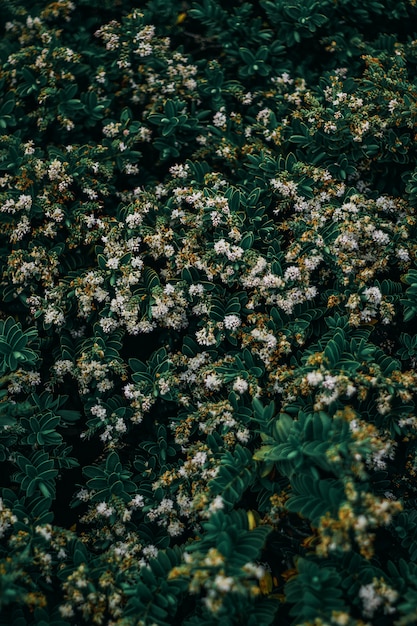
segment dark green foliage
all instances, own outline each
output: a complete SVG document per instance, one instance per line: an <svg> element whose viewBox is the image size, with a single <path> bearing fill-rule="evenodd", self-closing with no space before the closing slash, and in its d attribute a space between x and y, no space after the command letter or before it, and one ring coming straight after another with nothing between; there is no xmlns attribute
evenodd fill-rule
<svg viewBox="0 0 417 626"><path fill-rule="evenodd" d="M318 564L307 559L300 558L297 563L297 576L290 580L287 584L285 588L287 600L295 605L290 612L297 617L297 621L302 619L306 622L317 617L330 618L335 611L346 611L346 607L342 599L342 592L340 588L342 580L336 569L320 566Z"/></svg>
<svg viewBox="0 0 417 626"><path fill-rule="evenodd" d="M417 8L415 0L264 0L260 2L83 0L5 0L0 7L0 524L0 626L107 626L268 626L407 625L417 622L416 415L417 310L416 33Z"/></svg>

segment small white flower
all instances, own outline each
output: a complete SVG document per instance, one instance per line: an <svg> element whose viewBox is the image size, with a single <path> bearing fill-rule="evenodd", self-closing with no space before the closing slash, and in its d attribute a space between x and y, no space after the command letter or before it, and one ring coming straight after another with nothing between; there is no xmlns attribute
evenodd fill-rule
<svg viewBox="0 0 417 626"><path fill-rule="evenodd" d="M180 522L177 520L173 521L171 521L167 527L167 531L168 533L171 537L175 537L179 536L183 533L184 529L184 525Z"/></svg>
<svg viewBox="0 0 417 626"><path fill-rule="evenodd" d="M398 248L396 251L396 255L398 259L405 262L410 260L409 252L404 248Z"/></svg>
<svg viewBox="0 0 417 626"><path fill-rule="evenodd" d="M214 498L214 500L210 503L209 507L209 511L212 513L216 511L220 510L224 508L224 502L221 496L219 495Z"/></svg>
<svg viewBox="0 0 417 626"><path fill-rule="evenodd" d="M156 558L158 554L158 549L155 545L149 544L143 548L143 553L145 557L150 558Z"/></svg>
<svg viewBox="0 0 417 626"><path fill-rule="evenodd" d="M321 372L317 371L312 371L314 372L309 372L306 377L307 379L308 384L312 386L318 386L323 380L323 376Z"/></svg>
<svg viewBox="0 0 417 626"><path fill-rule="evenodd" d="M204 294L204 286L200 283L196 283L189 286L189 292L190 296L200 296Z"/></svg>
<svg viewBox="0 0 417 626"><path fill-rule="evenodd" d="M232 314L230 315L226 315L223 321L225 328L229 330L234 330L238 328L241 324L241 320L240 319L237 315Z"/></svg>
<svg viewBox="0 0 417 626"><path fill-rule="evenodd" d="M301 272L299 267L297 266L289 266L285 271L284 276L285 280L297 280L301 278Z"/></svg>
<svg viewBox="0 0 417 626"><path fill-rule="evenodd" d="M210 390L217 390L222 386L222 382L220 378L214 373L210 374L208 374L205 379L205 387Z"/></svg>
<svg viewBox="0 0 417 626"><path fill-rule="evenodd" d="M237 377L234 382L233 386L233 390L240 394L242 394L246 392L248 388L248 384L246 380L240 377Z"/></svg>
<svg viewBox="0 0 417 626"><path fill-rule="evenodd" d="M105 502L100 502L100 503L96 505L96 510L98 514L103 516L104 517L111 517L111 516L114 512L114 511L113 507L109 507L107 503Z"/></svg>
<svg viewBox="0 0 417 626"><path fill-rule="evenodd" d="M397 100L395 99L391 99L388 104L388 109L391 114L392 114L395 109L398 105L399 104Z"/></svg>
<svg viewBox="0 0 417 626"><path fill-rule="evenodd" d="M206 463L207 459L207 453L202 451L200 451L196 453L192 459L193 464L202 466Z"/></svg>
<svg viewBox="0 0 417 626"><path fill-rule="evenodd" d="M97 417L102 420L106 419L107 413L106 408L98 404L93 406L90 410L91 414Z"/></svg>
<svg viewBox="0 0 417 626"><path fill-rule="evenodd" d="M107 260L106 266L110 269L117 269L119 265L119 259L115 257L112 257Z"/></svg>
<svg viewBox="0 0 417 626"><path fill-rule="evenodd" d="M239 430L236 433L236 437L240 443L247 444L250 439L250 431L246 428Z"/></svg>
<svg viewBox="0 0 417 626"><path fill-rule="evenodd" d="M227 120L226 115L221 111L217 111L219 112L216 112L213 118L213 125L220 128L225 126L227 122Z"/></svg>
<svg viewBox="0 0 417 626"><path fill-rule="evenodd" d="M232 589L234 584L234 580L233 577L227 577L219 574L215 577L214 581L214 585L217 590L224 593L230 592Z"/></svg>
<svg viewBox="0 0 417 626"><path fill-rule="evenodd" d="M381 230L377 229L372 233L372 238L377 244L382 245L387 245L390 241L389 235Z"/></svg>
<svg viewBox="0 0 417 626"><path fill-rule="evenodd" d="M45 526L37 526L35 527L35 531L40 535L47 541L50 541L52 537L51 527L47 525Z"/></svg>
<svg viewBox="0 0 417 626"><path fill-rule="evenodd" d="M332 390L335 388L337 381L337 377L332 376L330 375L326 375L322 384L322 385L325 389Z"/></svg>
<svg viewBox="0 0 417 626"><path fill-rule="evenodd" d="M143 506L144 504L144 499L142 495L138 494L136 494L134 498L129 502L129 506L133 509L139 508Z"/></svg>
<svg viewBox="0 0 417 626"><path fill-rule="evenodd" d="M374 304L378 304L380 303L382 299L382 295L380 289L377 287L368 287L370 288L366 288L363 292L363 295L367 301L372 303Z"/></svg>

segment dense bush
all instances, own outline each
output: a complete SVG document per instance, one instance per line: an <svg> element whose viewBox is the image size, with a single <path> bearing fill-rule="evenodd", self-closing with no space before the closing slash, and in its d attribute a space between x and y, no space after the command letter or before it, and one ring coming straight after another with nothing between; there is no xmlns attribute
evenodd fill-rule
<svg viewBox="0 0 417 626"><path fill-rule="evenodd" d="M0 78L0 383L0 625L65 626L87 624L118 626L308 625L321 626L407 625L417 623L417 418L416 414L417 312L417 67L416 2L412 0L262 0L258 3L217 1L11 0L1 3Z"/></svg>

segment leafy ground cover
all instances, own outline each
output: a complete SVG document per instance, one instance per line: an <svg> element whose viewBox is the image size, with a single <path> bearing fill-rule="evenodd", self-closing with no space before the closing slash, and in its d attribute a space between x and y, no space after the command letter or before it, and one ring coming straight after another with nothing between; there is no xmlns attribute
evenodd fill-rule
<svg viewBox="0 0 417 626"><path fill-rule="evenodd" d="M8 0L1 4L0 77L0 625L5 626L150 626L279 625L308 626L404 626L417 622L416 402L417 232L417 46L415 1L299 0L222 1Z"/></svg>

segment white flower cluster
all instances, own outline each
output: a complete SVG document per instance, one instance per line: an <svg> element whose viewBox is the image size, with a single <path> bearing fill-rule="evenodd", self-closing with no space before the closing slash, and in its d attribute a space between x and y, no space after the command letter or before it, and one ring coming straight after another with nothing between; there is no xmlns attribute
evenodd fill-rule
<svg viewBox="0 0 417 626"><path fill-rule="evenodd" d="M12 527L15 522L17 522L17 518L10 509L5 506L2 498L0 498L0 538L4 537L7 531Z"/></svg>
<svg viewBox="0 0 417 626"><path fill-rule="evenodd" d="M363 612L365 617L370 618L374 616L375 612L381 609L386 616L396 612L396 608L393 606L399 595L397 591L391 587L383 580L374 579L370 584L360 586L359 595L363 605Z"/></svg>

